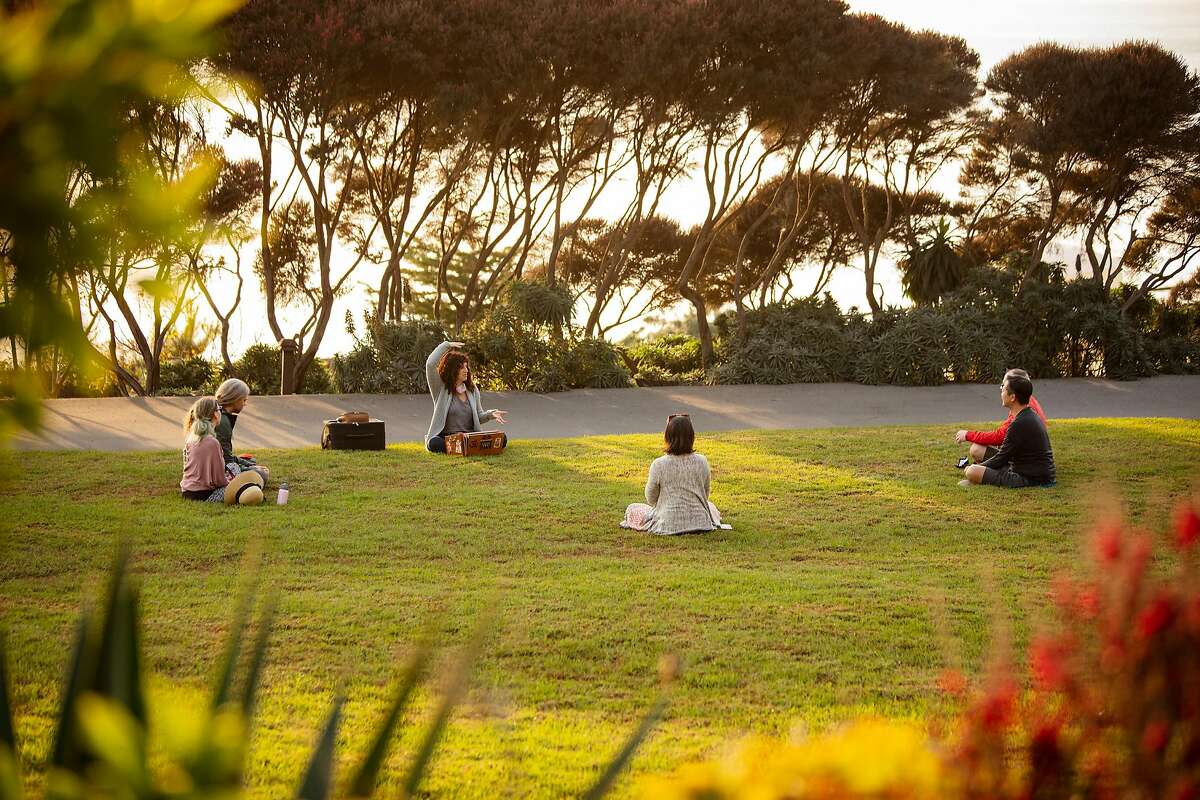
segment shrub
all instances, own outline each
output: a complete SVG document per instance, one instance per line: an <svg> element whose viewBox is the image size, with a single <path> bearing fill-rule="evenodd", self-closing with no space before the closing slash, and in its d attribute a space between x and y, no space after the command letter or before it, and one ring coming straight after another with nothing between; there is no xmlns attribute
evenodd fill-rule
<svg viewBox="0 0 1200 800"><path fill-rule="evenodd" d="M163 362L160 367L159 394L171 396L182 396L203 394L210 389L214 378L220 371L214 364L199 356L194 356L186 359L174 359Z"/></svg>
<svg viewBox="0 0 1200 800"><path fill-rule="evenodd" d="M483 388L495 390L516 390L543 393L579 388L606 388L631 386L632 379L617 349L603 340L589 338L573 339L548 321L546 308L532 316L529 306L537 299L549 305L563 293L535 284L517 284L501 301L466 326L463 333L476 378Z"/></svg>
<svg viewBox="0 0 1200 800"><path fill-rule="evenodd" d="M588 337L569 343L568 360L570 371L570 383L573 388L621 388L633 385L629 371L616 347L602 339Z"/></svg>
<svg viewBox="0 0 1200 800"><path fill-rule="evenodd" d="M421 394L429 391L425 375L425 363L429 354L437 345L446 340L446 333L436 322L421 320L380 323L368 314L366 319L364 339L356 338L356 343L351 352L333 357L331 364L336 390L341 393L384 393ZM354 326L348 317L346 327L354 335Z"/></svg>
<svg viewBox="0 0 1200 800"><path fill-rule="evenodd" d="M725 384L749 383L774 384L839 381L853 378L861 344L861 329L841 315L831 297L827 294L822 300L810 299L768 306L747 312L745 338L734 330L737 321L732 314L722 314L716 321L717 335L715 382Z"/></svg>
<svg viewBox="0 0 1200 800"><path fill-rule="evenodd" d="M234 364L232 377L237 377L245 381L254 395L278 395L281 389L282 356L279 347L261 343L257 343L250 346ZM297 392L305 394L317 394L333 392L333 381L329 370L324 361L318 358L313 361L306 372L302 385Z"/></svg>
<svg viewBox="0 0 1200 800"><path fill-rule="evenodd" d="M627 351L629 360L635 371L634 377L639 386L662 386L701 383L704 375L701 365L699 338L683 334L667 334L656 339L639 343Z"/></svg>

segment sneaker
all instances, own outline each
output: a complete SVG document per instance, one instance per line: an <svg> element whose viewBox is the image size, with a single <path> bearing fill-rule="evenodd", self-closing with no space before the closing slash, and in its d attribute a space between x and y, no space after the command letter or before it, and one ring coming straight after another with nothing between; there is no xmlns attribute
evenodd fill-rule
<svg viewBox="0 0 1200 800"><path fill-rule="evenodd" d="M958 482L958 486L963 487L970 487L973 485L971 481L967 479L963 479Z"/></svg>

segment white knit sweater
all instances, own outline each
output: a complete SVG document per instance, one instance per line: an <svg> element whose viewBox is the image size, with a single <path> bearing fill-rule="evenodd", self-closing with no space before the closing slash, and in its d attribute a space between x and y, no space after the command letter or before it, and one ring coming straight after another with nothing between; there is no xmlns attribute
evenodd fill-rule
<svg viewBox="0 0 1200 800"><path fill-rule="evenodd" d="M648 516L646 531L667 535L695 531L708 531L718 527L709 509L710 467L706 457L698 453L678 456L668 454L655 459L650 468L645 494L647 502L653 507Z"/></svg>

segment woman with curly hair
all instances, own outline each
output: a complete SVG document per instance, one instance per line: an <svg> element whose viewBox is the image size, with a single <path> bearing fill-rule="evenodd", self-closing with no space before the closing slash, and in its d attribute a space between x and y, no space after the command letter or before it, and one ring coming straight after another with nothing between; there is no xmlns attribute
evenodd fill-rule
<svg viewBox="0 0 1200 800"><path fill-rule="evenodd" d="M426 362L426 377L434 405L434 411L425 440L428 451L438 453L446 453L446 437L455 433L480 431L482 423L494 420L505 425L507 412L496 409L482 411L479 390L472 379L468 356L462 349L465 345L460 342L444 342L433 350ZM505 435L502 446L506 446L508 440Z"/></svg>

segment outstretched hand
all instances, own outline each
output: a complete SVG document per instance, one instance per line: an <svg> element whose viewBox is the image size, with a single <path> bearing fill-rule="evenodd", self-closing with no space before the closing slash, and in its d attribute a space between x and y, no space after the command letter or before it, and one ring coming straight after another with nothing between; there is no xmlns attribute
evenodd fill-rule
<svg viewBox="0 0 1200 800"><path fill-rule="evenodd" d="M955 442L960 444L966 441L967 431L965 430L959 430L955 435Z"/></svg>
<svg viewBox="0 0 1200 800"><path fill-rule="evenodd" d="M458 348L462 348L466 346L464 342L447 342L451 347Z"/></svg>
<svg viewBox="0 0 1200 800"><path fill-rule="evenodd" d="M491 412L494 419L501 424L506 424L506 415L508 412L495 409Z"/></svg>

